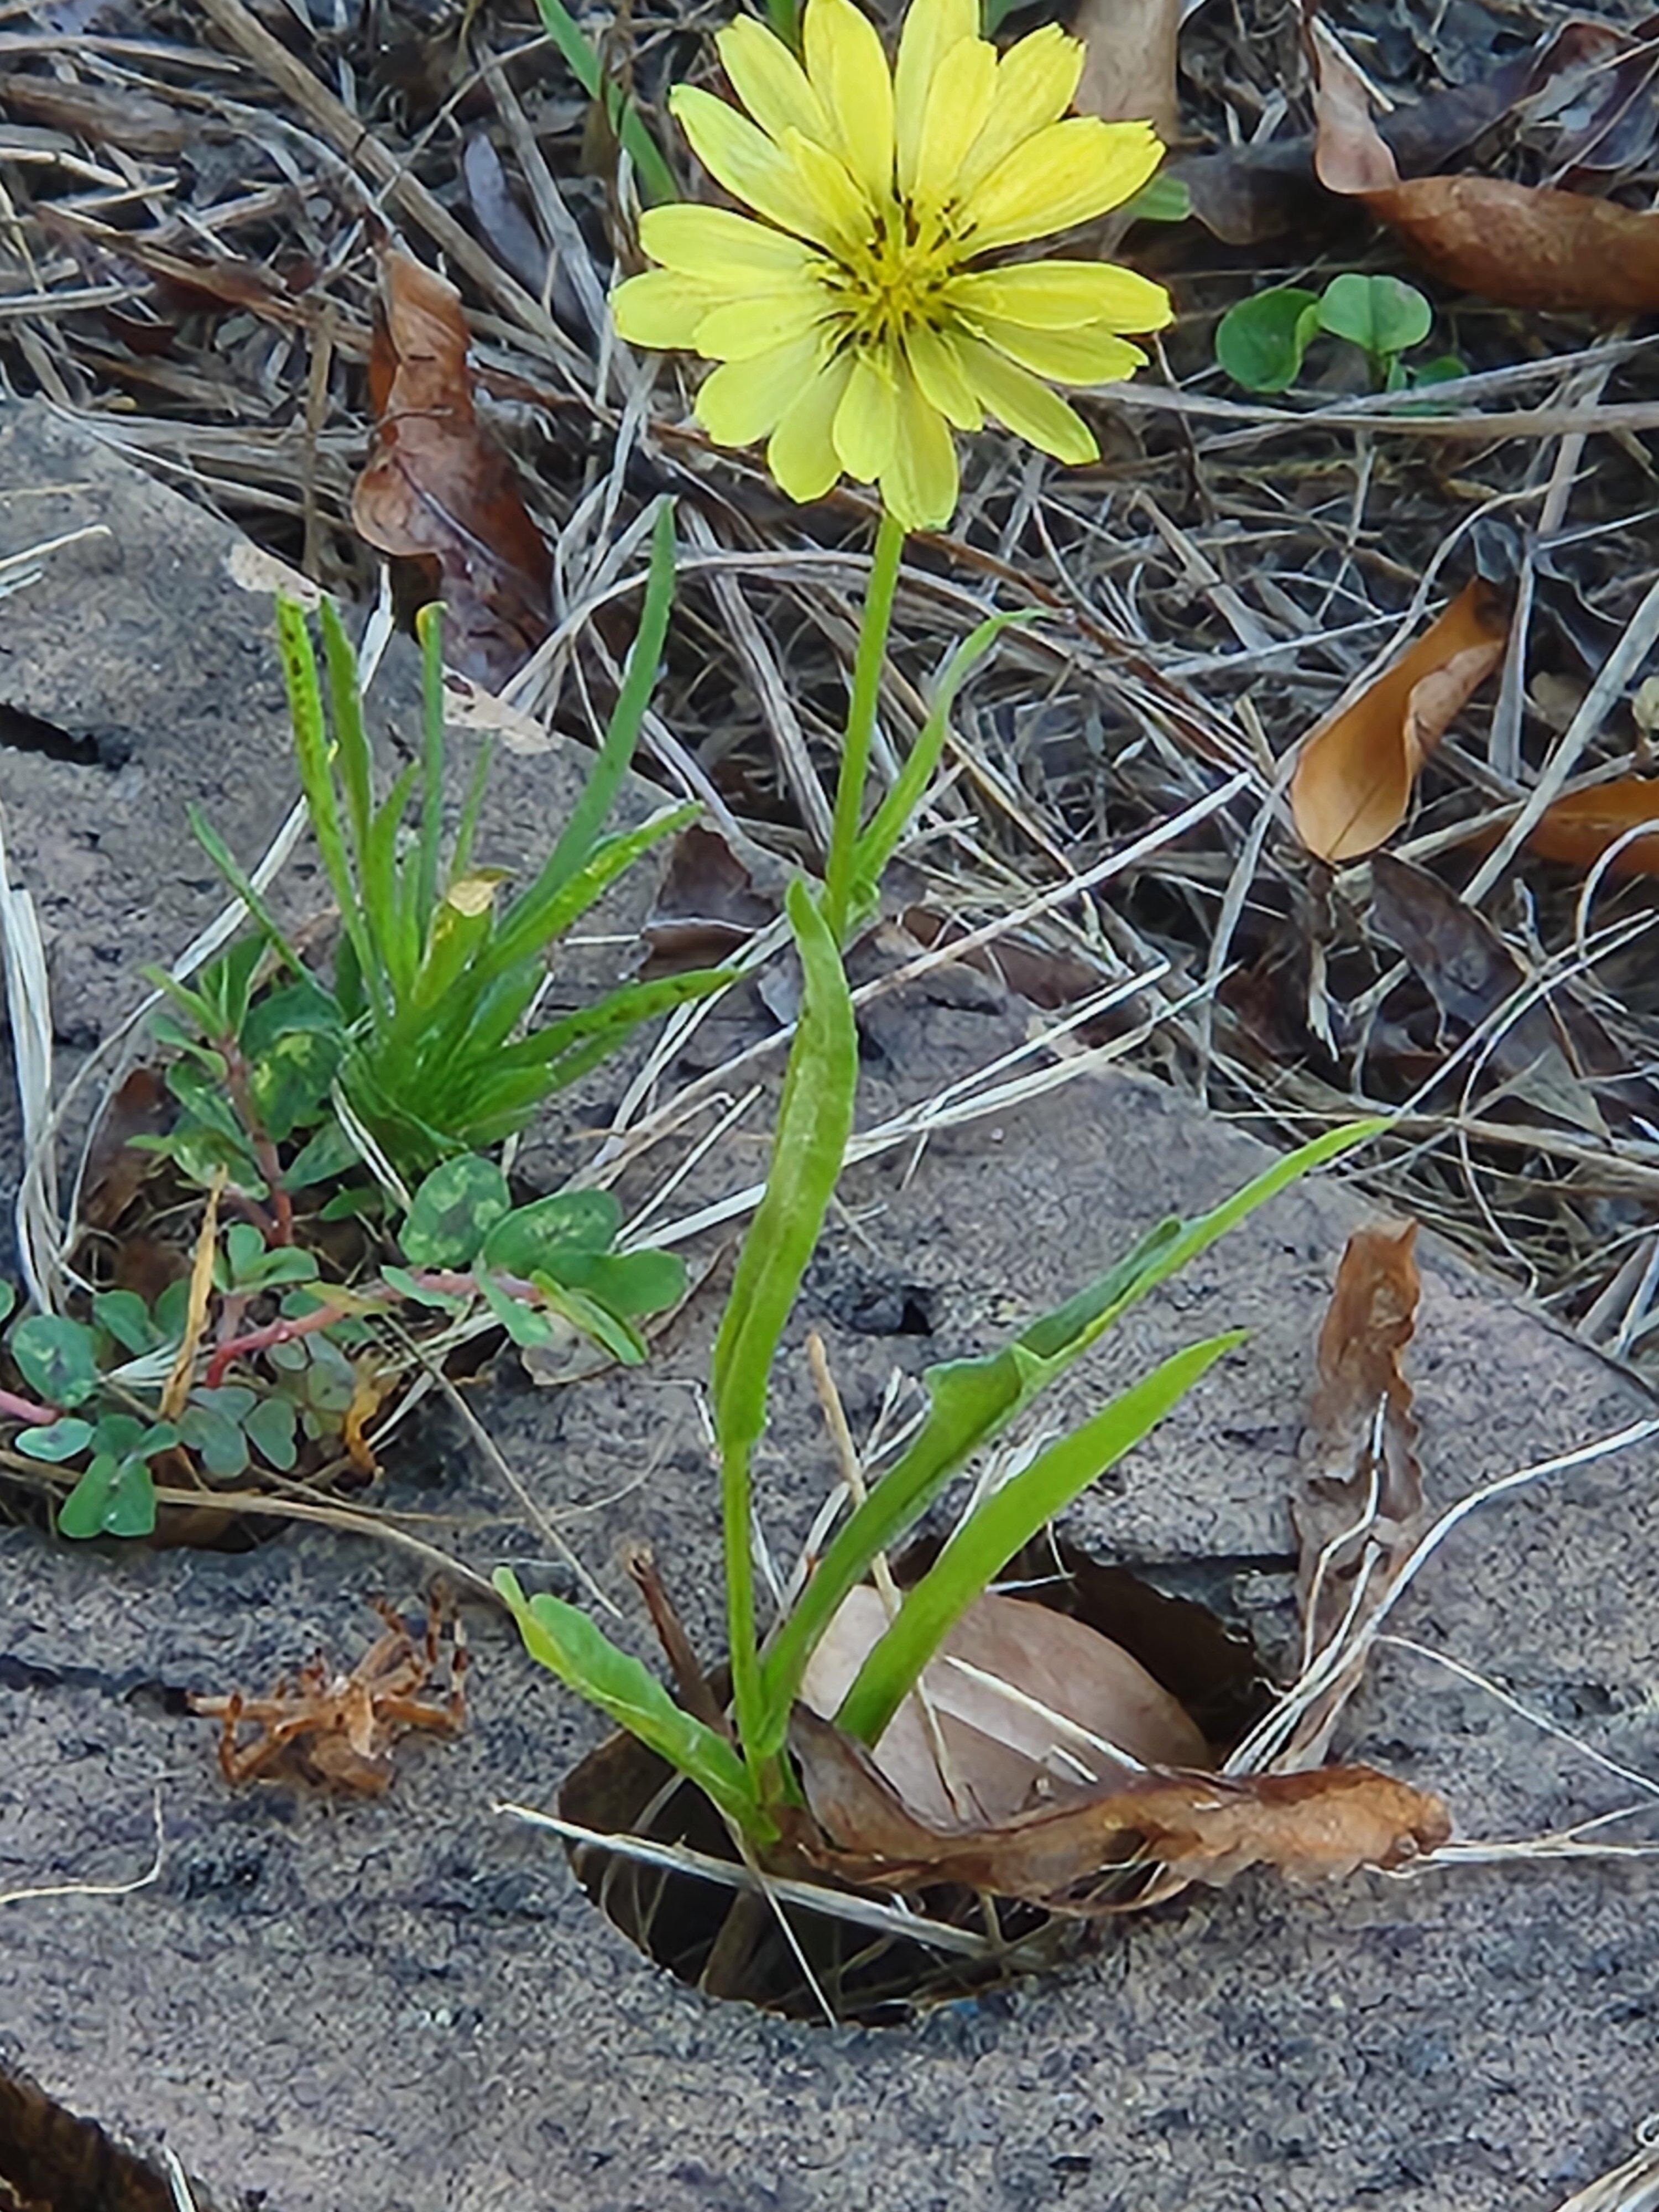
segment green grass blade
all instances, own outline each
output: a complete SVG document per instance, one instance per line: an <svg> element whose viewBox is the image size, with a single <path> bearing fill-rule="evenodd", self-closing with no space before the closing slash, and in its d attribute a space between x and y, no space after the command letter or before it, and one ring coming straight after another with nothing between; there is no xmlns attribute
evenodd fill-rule
<svg viewBox="0 0 1659 2212"><path fill-rule="evenodd" d="M546 863L504 921L503 934L514 926L520 912L538 913L590 862L601 828L609 817L626 777L653 690L665 640L674 591L676 552L673 505L666 501L659 510L653 530L647 586L638 626L605 737L579 799Z"/></svg>
<svg viewBox="0 0 1659 2212"><path fill-rule="evenodd" d="M992 1356L935 1366L924 1376L931 1407L921 1432L832 1540L788 1618L779 1626L763 1662L765 1711L758 1741L761 1757L781 1748L806 1664L839 1607L878 1553L890 1549L925 1512L955 1474L1137 1303L1299 1176L1376 1133L1387 1122L1378 1119L1332 1131L1270 1165L1220 1205L1190 1222L1167 1220L1145 1237L1125 1258Z"/></svg>
<svg viewBox="0 0 1659 2212"><path fill-rule="evenodd" d="M415 924L416 966L424 957L435 915L444 801L445 748L441 608L434 602L422 609L416 618L416 631L422 654L422 738Z"/></svg>
<svg viewBox="0 0 1659 2212"><path fill-rule="evenodd" d="M1027 625L1038 617L1034 610L996 613L977 626L957 649L945 667L922 728L894 784L860 836L854 857L854 903L866 907L872 904L881 876L921 803L939 764L948 733L950 713L962 684L1006 629Z"/></svg>
<svg viewBox="0 0 1659 2212"><path fill-rule="evenodd" d="M739 1253L713 1355L711 1381L714 1427L720 1461L730 1649L738 1732L752 1766L757 1764L756 1741L762 1720L761 1677L757 1642L750 1528L750 1455L764 1429L770 1369L838 1179L851 1127L858 1066L857 1035L850 996L835 937L803 883L790 884L787 908L804 969L803 1003L782 1087L765 1189Z"/></svg>
<svg viewBox="0 0 1659 2212"><path fill-rule="evenodd" d="M410 763L399 775L372 817L362 853L363 901L375 956L374 967L367 972L376 1006L404 1003L414 983L413 968L404 972L400 957L398 836L419 774L418 763Z"/></svg>
<svg viewBox="0 0 1659 2212"><path fill-rule="evenodd" d="M536 0L544 30L589 97L602 104L614 132L633 161L645 197L651 202L675 201L680 195L673 173L642 117L618 87L605 76L598 51L561 0Z"/></svg>
<svg viewBox="0 0 1659 2212"><path fill-rule="evenodd" d="M372 758L364 720L359 667L356 653L334 603L325 597L319 612L337 763L344 795L354 854L360 870L373 809Z"/></svg>
<svg viewBox="0 0 1659 2212"><path fill-rule="evenodd" d="M494 1053L480 1073L481 1086L486 1090L492 1069L524 1069L552 1064L598 1037L609 1048L638 1024L717 992L733 980L733 970L713 969L691 971L623 986L600 1000L532 1031L529 1036Z"/></svg>
<svg viewBox="0 0 1659 2212"><path fill-rule="evenodd" d="M449 871L452 879L465 875L471 870L473 848L481 810L495 757L494 739L484 739L467 787Z"/></svg>
<svg viewBox="0 0 1659 2212"><path fill-rule="evenodd" d="M1153 1427L1215 1361L1244 1340L1246 1332L1237 1329L1199 1343L1170 1358L986 1498L954 1534L931 1569L906 1595L895 1619L865 1660L836 1717L841 1729L868 1746L876 1743L950 1631L1017 1553Z"/></svg>
<svg viewBox="0 0 1659 2212"><path fill-rule="evenodd" d="M502 1567L493 1576L493 1586L509 1608L529 1655L702 1789L721 1812L756 1840L769 1840L773 1832L761 1808L744 1765L726 1739L678 1706L666 1690L637 1659L618 1649L581 1610L548 1595L526 1598L514 1574Z"/></svg>
<svg viewBox="0 0 1659 2212"><path fill-rule="evenodd" d="M295 739L297 769L314 836L345 929L367 975L373 977L375 972L368 957L362 910L357 898L340 818L316 661L303 610L294 601L279 596L276 604L277 637Z"/></svg>
<svg viewBox="0 0 1659 2212"><path fill-rule="evenodd" d="M204 853L234 894L246 904L269 944L298 979L309 981L309 973L286 938L260 892L201 809L192 802L186 806L188 824ZM195 1018L201 1003L195 994L187 992L163 970L145 970L146 975Z"/></svg>
<svg viewBox="0 0 1659 2212"><path fill-rule="evenodd" d="M480 981L490 980L527 957L539 957L574 924L614 882L647 851L698 817L701 809L695 803L666 807L635 830L610 836L587 854L582 864L561 878L554 874L551 860L502 916L496 933L474 971Z"/></svg>

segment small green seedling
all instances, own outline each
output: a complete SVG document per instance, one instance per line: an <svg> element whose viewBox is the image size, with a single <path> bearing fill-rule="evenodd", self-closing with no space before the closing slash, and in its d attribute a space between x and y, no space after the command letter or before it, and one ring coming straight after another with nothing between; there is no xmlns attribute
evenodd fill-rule
<svg viewBox="0 0 1659 2212"><path fill-rule="evenodd" d="M552 953L601 896L647 851L695 818L695 806L668 805L634 830L601 834L626 776L653 686L673 596L674 544L672 508L659 516L641 620L604 743L582 793L544 863L514 896L505 871L479 864L472 852L490 759L484 751L452 830L446 836L444 676L435 610L422 617L425 708L422 752L383 794L378 792L355 657L337 614L325 600L320 616L329 707L301 609L279 601L278 623L302 791L341 927L329 979L307 969L211 825L193 816L198 838L260 926L187 988L159 971L150 976L171 1002L156 1035L177 1054L166 1079L182 1113L166 1137L145 1140L202 1183L223 1170L236 1198L267 1206L276 1242L289 1242L294 1199L359 1165L353 1123L368 1132L395 1176L407 1186L447 1157L489 1150L520 1131L549 1097L605 1059L640 1024L723 986L725 971L709 970L628 984L548 1022L536 1018ZM350 1212L362 1196L336 1191L332 1212Z"/></svg>
<svg viewBox="0 0 1659 2212"><path fill-rule="evenodd" d="M1219 366L1242 387L1260 393L1282 392L1296 382L1310 346L1322 334L1355 344L1365 357L1373 388L1391 392L1448 381L1466 373L1456 356L1444 356L1422 364L1407 365L1401 356L1426 340L1432 325L1432 309L1423 294L1394 276L1348 273L1333 278L1321 295L1302 287L1274 287L1240 301L1223 317L1215 334L1215 354Z"/></svg>

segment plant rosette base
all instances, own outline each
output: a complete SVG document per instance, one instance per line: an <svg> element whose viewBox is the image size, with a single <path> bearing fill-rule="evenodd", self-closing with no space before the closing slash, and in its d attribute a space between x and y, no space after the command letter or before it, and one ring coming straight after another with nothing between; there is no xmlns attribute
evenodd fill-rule
<svg viewBox="0 0 1659 2212"><path fill-rule="evenodd" d="M787 1908L793 1944L784 1936L776 1913L752 1893L573 1840L566 1849L584 1892L641 1951L708 1995L737 1998L792 2017L823 2021L824 1998L842 2021L898 2025L921 2008L984 1991L1022 1976L1058 1969L1096 1941L1098 1921L1002 1896L992 1900L1001 1944L997 1955L973 1955L988 1926L985 1897L948 1881L912 1893L908 1902L930 1921L967 1938L963 1950L945 1949L793 1900ZM1202 1605L1164 1593L1129 1571L1044 1544L1010 1565L1006 1581L1030 1587L1044 1607L1109 1639L1198 1719L1212 1756L1222 1758L1265 1707L1267 1682L1249 1642ZM599 1834L636 1837L732 1863L736 1854L722 1822L707 1799L629 1735L617 1732L602 1743L566 1778L556 1799L561 1819ZM891 1890L836 1880L822 1870L833 1849L804 1809L790 1814L769 1872L890 1906ZM902 1586L927 1570L939 1549L931 1540L911 1547L896 1570ZM1143 1871L1126 1876L1122 1901L1131 1905ZM952 1734L956 1749L972 1743L970 1731ZM728 1689L722 1673L710 1680L717 1697ZM801 1972L805 1957L817 1990Z"/></svg>

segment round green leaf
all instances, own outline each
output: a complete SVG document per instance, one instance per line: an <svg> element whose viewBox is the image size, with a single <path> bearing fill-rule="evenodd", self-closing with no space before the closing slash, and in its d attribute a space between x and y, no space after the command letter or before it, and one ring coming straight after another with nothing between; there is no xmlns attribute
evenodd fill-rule
<svg viewBox="0 0 1659 2212"><path fill-rule="evenodd" d="M198 1454L204 1472L213 1480L234 1480L246 1470L249 1456L247 1439L239 1424L211 1404L192 1403L185 1407L178 1422L181 1439Z"/></svg>
<svg viewBox="0 0 1659 2212"><path fill-rule="evenodd" d="M621 1224L621 1207L612 1194L595 1188L559 1192L509 1212L493 1227L479 1255L485 1267L526 1278L539 1268L562 1275L561 1258L573 1253L598 1254L607 1252Z"/></svg>
<svg viewBox="0 0 1659 2212"><path fill-rule="evenodd" d="M1217 328L1214 343L1217 362L1236 383L1254 392L1277 392L1289 388L1299 373L1310 331L1310 310L1316 316L1320 305L1318 295L1301 287L1277 287L1252 295L1230 308Z"/></svg>
<svg viewBox="0 0 1659 2212"><path fill-rule="evenodd" d="M90 1444L94 1431L91 1425L80 1418L65 1417L48 1425L28 1428L20 1431L15 1442L19 1452L47 1463L61 1463L76 1456Z"/></svg>
<svg viewBox="0 0 1659 2212"><path fill-rule="evenodd" d="M159 1334L143 1299L133 1291L118 1289L95 1294L91 1304L94 1322L127 1352L138 1356L150 1350L159 1342Z"/></svg>
<svg viewBox="0 0 1659 2212"><path fill-rule="evenodd" d="M290 1473L297 1462L296 1410L290 1399L270 1395L263 1399L247 1416L244 1425L246 1437L264 1461L279 1473Z"/></svg>
<svg viewBox="0 0 1659 2212"><path fill-rule="evenodd" d="M467 1153L441 1164L427 1176L416 1192L400 1237L404 1258L413 1266L465 1268L479 1255L494 1225L510 1212L511 1201L505 1178L495 1164Z"/></svg>
<svg viewBox="0 0 1659 2212"><path fill-rule="evenodd" d="M106 1534L131 1538L152 1534L155 1522L155 1503L152 1478L143 1460L131 1455L119 1460L100 1453L59 1510L58 1526L64 1536L83 1540Z"/></svg>
<svg viewBox="0 0 1659 2212"><path fill-rule="evenodd" d="M98 1390L100 1379L95 1358L95 1340L91 1328L58 1315L35 1314L27 1316L13 1328L9 1342L9 1351L29 1390L55 1406L71 1408L84 1402Z"/></svg>
<svg viewBox="0 0 1659 2212"><path fill-rule="evenodd" d="M1319 324L1325 331L1358 344L1373 361L1383 361L1423 342L1432 325L1432 310L1425 295L1395 276L1346 273L1331 280L1319 302Z"/></svg>
<svg viewBox="0 0 1659 2212"><path fill-rule="evenodd" d="M688 1280L685 1263L678 1255L661 1250L647 1249L627 1254L597 1255L580 1272L563 1279L617 1316L632 1316L658 1313L676 1304L684 1295Z"/></svg>
<svg viewBox="0 0 1659 2212"><path fill-rule="evenodd" d="M252 1065L249 1073L249 1092L268 1133L279 1143L289 1138L296 1128L317 1120L343 1057L344 1039L337 1030L296 1029L277 1038Z"/></svg>
<svg viewBox="0 0 1659 2212"><path fill-rule="evenodd" d="M16 1293L15 1285L7 1280L0 1279L0 1322L3 1322L12 1310L15 1302Z"/></svg>

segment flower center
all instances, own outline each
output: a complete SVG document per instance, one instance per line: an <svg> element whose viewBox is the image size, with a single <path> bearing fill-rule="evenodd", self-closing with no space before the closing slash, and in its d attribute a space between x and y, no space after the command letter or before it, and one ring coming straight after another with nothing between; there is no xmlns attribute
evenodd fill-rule
<svg viewBox="0 0 1659 2212"><path fill-rule="evenodd" d="M921 324L941 328L951 319L942 295L962 258L948 209L920 213L908 200L893 199L878 214L868 241L823 264L820 276L832 297L837 348L850 345L863 349L884 350L902 344L906 331Z"/></svg>

